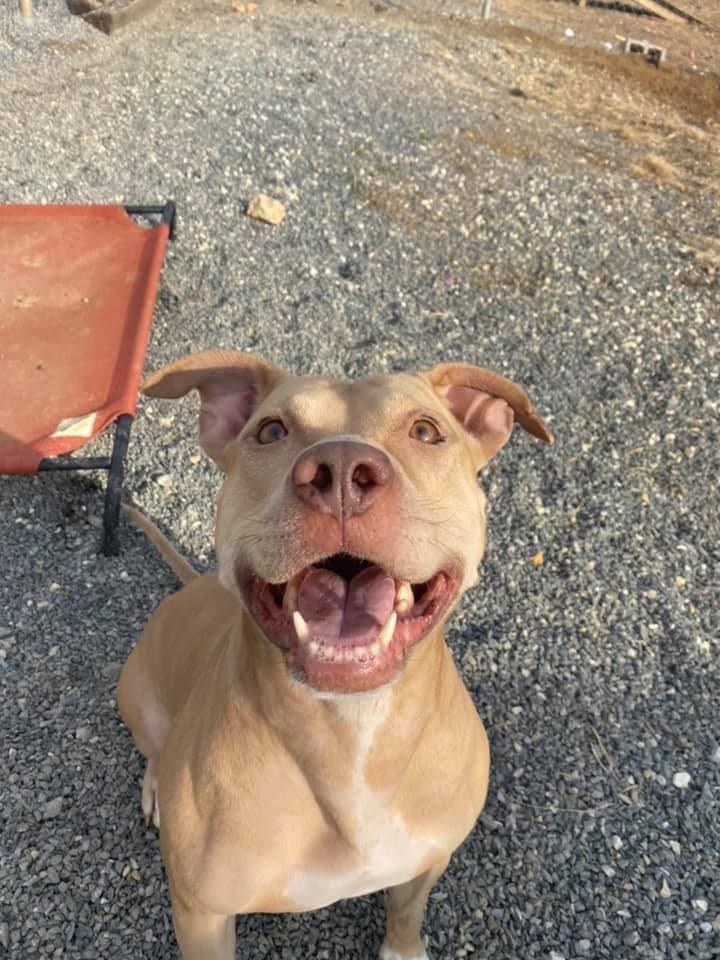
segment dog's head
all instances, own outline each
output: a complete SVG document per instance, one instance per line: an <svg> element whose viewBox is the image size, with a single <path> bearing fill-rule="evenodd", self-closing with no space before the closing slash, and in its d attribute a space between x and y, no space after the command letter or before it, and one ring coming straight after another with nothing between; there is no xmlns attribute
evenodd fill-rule
<svg viewBox="0 0 720 960"><path fill-rule="evenodd" d="M177 398L196 388L200 394L199 440L226 475L218 500L216 542L220 578L225 587L239 594L264 636L284 652L291 675L320 694L352 693L375 689L393 681L401 671L407 651L443 621L463 591L475 582L485 543L485 499L475 477L508 440L516 422L539 439L552 443L552 437L522 389L500 376L467 364L442 364L421 373L376 376L349 383L314 377L296 377L261 359L242 353L208 352L187 357L151 376L143 390L151 397Z"/></svg>

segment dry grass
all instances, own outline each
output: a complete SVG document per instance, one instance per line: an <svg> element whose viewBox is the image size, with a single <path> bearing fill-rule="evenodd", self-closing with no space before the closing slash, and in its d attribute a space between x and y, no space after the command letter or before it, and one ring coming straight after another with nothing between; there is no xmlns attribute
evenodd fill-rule
<svg viewBox="0 0 720 960"><path fill-rule="evenodd" d="M692 252L697 260L701 263L705 265L708 272L713 273L720 268L720 237L704 236L697 236L699 237L686 238L686 249Z"/></svg>
<svg viewBox="0 0 720 960"><path fill-rule="evenodd" d="M632 173L640 177L649 177L659 184L683 188L682 172L661 156L651 153L646 156L638 163L632 164L630 168Z"/></svg>

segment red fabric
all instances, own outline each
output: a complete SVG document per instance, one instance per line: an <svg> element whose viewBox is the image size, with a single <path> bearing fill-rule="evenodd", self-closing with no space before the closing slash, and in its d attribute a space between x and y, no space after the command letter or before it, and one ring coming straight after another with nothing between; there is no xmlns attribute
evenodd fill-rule
<svg viewBox="0 0 720 960"><path fill-rule="evenodd" d="M0 473L35 473L41 458L66 454L88 443L90 436L51 437L61 421L96 413L90 433L93 437L121 414L134 412L155 299L169 230L165 223L146 230L131 220L121 206L0 206Z"/></svg>

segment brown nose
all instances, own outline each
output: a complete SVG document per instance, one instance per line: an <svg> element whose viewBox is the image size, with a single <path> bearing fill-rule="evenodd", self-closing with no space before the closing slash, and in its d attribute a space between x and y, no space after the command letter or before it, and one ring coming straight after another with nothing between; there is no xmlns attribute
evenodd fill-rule
<svg viewBox="0 0 720 960"><path fill-rule="evenodd" d="M292 470L292 480L296 494L316 511L323 513L331 513L340 520L365 512L386 490L392 476L392 468L388 457L381 451L367 444L349 440L334 440L320 443L310 448L298 458Z"/></svg>

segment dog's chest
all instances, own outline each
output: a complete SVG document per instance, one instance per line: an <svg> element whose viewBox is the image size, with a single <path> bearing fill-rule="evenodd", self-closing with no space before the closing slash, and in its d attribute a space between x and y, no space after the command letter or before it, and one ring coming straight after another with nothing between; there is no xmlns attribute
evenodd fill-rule
<svg viewBox="0 0 720 960"><path fill-rule="evenodd" d="M296 869L286 886L285 896L301 910L318 909L338 900L362 895L405 882L418 874L434 846L432 838L411 831L401 816L391 809L391 793L387 795L369 788L364 775L365 761L375 733L385 715L381 707L359 730L358 745L351 784L338 791L335 804L342 813L343 831L331 845L336 850L329 852L326 870L320 862ZM341 868L331 864L345 864Z"/></svg>

